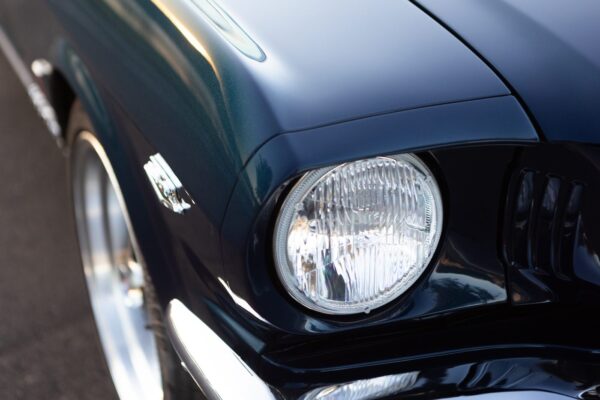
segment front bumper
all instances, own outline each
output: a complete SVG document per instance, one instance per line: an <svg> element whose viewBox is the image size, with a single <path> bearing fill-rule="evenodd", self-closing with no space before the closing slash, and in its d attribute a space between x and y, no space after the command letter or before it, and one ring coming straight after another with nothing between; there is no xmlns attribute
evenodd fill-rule
<svg viewBox="0 0 600 400"><path fill-rule="evenodd" d="M459 375L460 365L446 369L444 374L436 380L431 379L431 371L413 371L336 383L313 387L302 393L290 394L289 388L274 387L263 380L212 330L178 300L172 300L167 311L167 328L171 341L183 364L208 399L232 400L243 399L270 400L297 399L302 400L365 399L418 398L490 400L555 400L571 398L598 398L598 386L580 381L573 370L573 390L562 390L557 380L566 378L552 372L551 361L540 362L540 368L534 368L524 359L513 359L514 365L507 359L497 361L504 364L506 371L498 377L491 362L483 366L469 367L469 374L473 375L472 381L488 382L488 386L456 386L456 390L447 390L455 375ZM432 387L432 382L437 382L442 390ZM498 391L498 382L503 382L502 391ZM524 382L534 382L529 388Z"/></svg>
<svg viewBox="0 0 600 400"><path fill-rule="evenodd" d="M167 310L167 330L172 343L184 366L205 395L210 399L230 400L239 399L274 400L278 398L268 385L259 378L228 345L224 342L205 324L189 310L179 300L172 300Z"/></svg>

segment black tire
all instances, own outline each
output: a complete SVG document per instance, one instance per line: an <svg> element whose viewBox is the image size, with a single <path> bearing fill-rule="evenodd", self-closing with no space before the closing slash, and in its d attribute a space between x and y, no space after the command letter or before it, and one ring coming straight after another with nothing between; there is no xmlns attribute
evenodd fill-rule
<svg viewBox="0 0 600 400"><path fill-rule="evenodd" d="M164 400L201 400L205 398L195 383L183 367L168 338L164 321L163 311L159 303L153 282L143 262L141 262L144 272L144 301L147 308L148 318L148 329L152 329L156 343L162 379ZM75 101L71 109L66 135L67 149L71 149L82 132L90 132L100 141L95 132L89 118L82 105L79 101ZM70 197L73 201L73 158L71 152L68 152L68 182L71 193ZM97 330L96 338L100 349L102 349L100 337ZM105 368L109 371L108 364L105 358ZM72 209L75 214L75 208L72 200Z"/></svg>

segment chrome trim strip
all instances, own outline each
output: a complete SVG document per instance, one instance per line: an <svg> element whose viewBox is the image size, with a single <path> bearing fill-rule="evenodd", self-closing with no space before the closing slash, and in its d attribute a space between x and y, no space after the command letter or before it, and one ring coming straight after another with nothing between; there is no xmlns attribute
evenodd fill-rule
<svg viewBox="0 0 600 400"><path fill-rule="evenodd" d="M167 332L175 349L189 373L209 400L237 400L242 399L265 400L277 400L278 398L273 390L253 372L251 368L214 332L177 299L173 299L169 304L166 315Z"/></svg>
<svg viewBox="0 0 600 400"><path fill-rule="evenodd" d="M182 214L191 207L192 200L185 190L182 184L171 168L160 154L157 153L149 157L149 161L144 165L144 169L158 199L165 207L178 214Z"/></svg>
<svg viewBox="0 0 600 400"><path fill-rule="evenodd" d="M60 125L55 111L39 84L36 81L3 29L0 26L0 48L6 56L9 63L15 71L19 79L22 83L39 115L44 121L51 134L57 143L59 147L63 147L64 143L62 135L62 129Z"/></svg>

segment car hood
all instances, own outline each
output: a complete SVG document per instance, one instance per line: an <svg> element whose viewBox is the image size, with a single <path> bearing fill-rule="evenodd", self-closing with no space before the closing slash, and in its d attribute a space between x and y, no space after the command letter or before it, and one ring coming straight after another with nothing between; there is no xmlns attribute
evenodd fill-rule
<svg viewBox="0 0 600 400"><path fill-rule="evenodd" d="M600 143L600 22L600 3L596 0L582 0L575 2L564 0L499 0L491 1L469 0L419 0L415 2L467 43L470 47L490 64L520 98L548 141L570 141Z"/></svg>
<svg viewBox="0 0 600 400"><path fill-rule="evenodd" d="M360 0L340 1L307 0L293 4L268 0L172 1L152 0L193 42L203 40L198 45L201 54L210 62L221 82L225 98L239 99L239 93L249 94L242 107L259 100L264 101L277 125L278 132L300 130L380 114L460 101L506 95L510 92L492 70L462 43L415 5L404 1L375 0L366 2Z"/></svg>

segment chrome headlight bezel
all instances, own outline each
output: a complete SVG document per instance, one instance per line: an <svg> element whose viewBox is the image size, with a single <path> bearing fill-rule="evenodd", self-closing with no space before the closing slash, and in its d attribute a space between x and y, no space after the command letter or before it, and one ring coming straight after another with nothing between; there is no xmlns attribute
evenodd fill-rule
<svg viewBox="0 0 600 400"><path fill-rule="evenodd" d="M273 252L277 274L285 289L292 298L305 307L317 312L330 315L347 315L365 313L388 304L406 292L423 274L427 269L438 248L442 232L444 217L443 202L441 192L435 176L426 164L416 156L411 154L399 154L389 156L369 158L313 170L306 173L296 182L287 195L281 206L276 220L273 238ZM295 208L297 204L301 203L317 184L335 170L353 163L377 159L391 159L407 163L420 172L426 177L426 182L432 194L435 211L435 232L432 237L428 255L416 273L412 275L384 296L365 303L344 306L328 304L322 300L320 304L311 299L302 291L298 287L288 262L287 244L291 225L294 219Z"/></svg>

